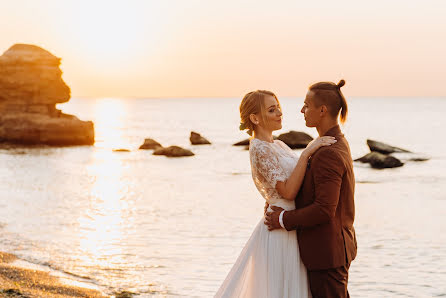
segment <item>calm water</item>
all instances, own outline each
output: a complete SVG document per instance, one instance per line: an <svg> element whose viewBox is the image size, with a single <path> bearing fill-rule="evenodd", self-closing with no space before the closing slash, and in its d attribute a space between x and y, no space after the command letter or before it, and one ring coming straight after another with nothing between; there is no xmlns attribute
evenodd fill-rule
<svg viewBox="0 0 446 298"><path fill-rule="evenodd" d="M142 297L211 297L218 288L263 213L263 202L251 179L248 151L230 145L246 137L245 133L238 131L238 99L75 99L58 107L83 119L95 121L97 143L89 147L0 150L0 250L11 252L28 261L70 273L96 285L108 293L122 289L140 293ZM351 266L349 287L352 297L423 297L446 296L446 224L446 141L444 132L446 125L446 98L355 98L350 100L350 118L343 130L349 139L354 159L368 152L365 140L370 137L431 156L431 160L421 163L408 163L402 168L379 171L356 163L356 226L358 241L358 256ZM136 150L146 137L152 137L164 145L178 145L193 149L196 155L190 158L174 159L151 155L151 151ZM284 111L283 133L291 129L305 131L315 136L315 131L304 127L300 110L302 99L285 98L281 100ZM191 129L200 132L214 144L195 148L188 140ZM128 148L131 152L111 152L118 148Z"/></svg>

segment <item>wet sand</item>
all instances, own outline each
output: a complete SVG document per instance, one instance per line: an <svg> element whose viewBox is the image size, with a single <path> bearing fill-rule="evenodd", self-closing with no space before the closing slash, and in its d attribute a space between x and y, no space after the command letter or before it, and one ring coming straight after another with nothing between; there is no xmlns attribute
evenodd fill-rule
<svg viewBox="0 0 446 298"><path fill-rule="evenodd" d="M6 253L0 252L0 297L85 297L105 297L98 291L66 285L60 282L57 277L52 276L46 272L21 268L11 264L16 258L14 255Z"/></svg>

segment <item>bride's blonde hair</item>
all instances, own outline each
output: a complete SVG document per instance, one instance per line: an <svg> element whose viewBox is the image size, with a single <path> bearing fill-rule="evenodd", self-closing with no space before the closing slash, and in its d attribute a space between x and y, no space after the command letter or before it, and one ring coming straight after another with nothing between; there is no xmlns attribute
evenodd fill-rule
<svg viewBox="0 0 446 298"><path fill-rule="evenodd" d="M257 90L248 93L244 96L241 103L239 108L240 112L240 117L241 121L240 126L240 130L244 130L247 129L247 132L251 137L256 125L251 121L250 116L252 114L256 114L260 113L260 115L265 122L265 115L266 111L265 104L265 98L268 96L273 96L276 100L280 108L279 101L277 97L273 92L265 90Z"/></svg>

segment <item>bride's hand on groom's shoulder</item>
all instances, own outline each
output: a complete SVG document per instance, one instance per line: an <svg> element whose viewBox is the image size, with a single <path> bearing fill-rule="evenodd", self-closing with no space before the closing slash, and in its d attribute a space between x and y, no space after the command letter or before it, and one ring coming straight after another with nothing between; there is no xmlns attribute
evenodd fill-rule
<svg viewBox="0 0 446 298"><path fill-rule="evenodd" d="M265 217L264 224L267 225L269 231L282 228L280 225L279 220L280 213L285 209L279 207L273 206L269 207L274 211L272 212L266 212Z"/></svg>
<svg viewBox="0 0 446 298"><path fill-rule="evenodd" d="M325 146L329 146L337 142L338 141L334 138L336 137L328 136L323 136L315 139L309 143L303 153L304 153L309 156L308 157L314 154L320 147Z"/></svg>

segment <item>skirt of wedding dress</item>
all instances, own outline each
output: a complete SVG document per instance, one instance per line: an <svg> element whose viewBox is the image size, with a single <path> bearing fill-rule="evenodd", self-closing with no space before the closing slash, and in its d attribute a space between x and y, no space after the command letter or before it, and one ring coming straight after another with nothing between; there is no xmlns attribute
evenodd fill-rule
<svg viewBox="0 0 446 298"><path fill-rule="evenodd" d="M307 271L300 258L298 244L296 235L296 231L287 231L284 229L269 231L266 226L262 217L229 273L215 296L216 297L235 297L276 298L280 297L299 298L306 298L311 297L307 276Z"/></svg>

